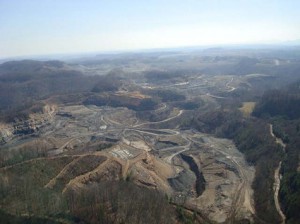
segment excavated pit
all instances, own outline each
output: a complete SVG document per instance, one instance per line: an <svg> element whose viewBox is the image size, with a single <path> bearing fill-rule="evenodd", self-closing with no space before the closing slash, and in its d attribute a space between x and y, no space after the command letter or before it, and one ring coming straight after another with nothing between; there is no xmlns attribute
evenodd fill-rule
<svg viewBox="0 0 300 224"><path fill-rule="evenodd" d="M196 178L195 188L197 196L198 198L204 192L206 184L206 180L204 178L203 174L199 171L199 167L198 166L192 157L187 155L181 154L180 153L181 158L188 164L191 171L195 174Z"/></svg>

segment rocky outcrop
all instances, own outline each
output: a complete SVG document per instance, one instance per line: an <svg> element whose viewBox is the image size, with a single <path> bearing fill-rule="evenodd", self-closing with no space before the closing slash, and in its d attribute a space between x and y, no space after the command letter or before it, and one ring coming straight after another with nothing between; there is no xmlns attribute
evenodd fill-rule
<svg viewBox="0 0 300 224"><path fill-rule="evenodd" d="M14 131L12 126L5 124L0 124L0 144L3 144L9 141L13 136L13 131Z"/></svg>
<svg viewBox="0 0 300 224"><path fill-rule="evenodd" d="M38 113L33 113L29 115L29 119L24 121L20 120L13 123L7 124L0 124L0 143L3 144L7 142L17 135L23 135L32 134L39 130L42 127L51 121L57 110L57 107L54 105L45 105L43 108L42 112Z"/></svg>
<svg viewBox="0 0 300 224"><path fill-rule="evenodd" d="M39 129L40 125L41 126L43 125L39 122L37 123L33 120L34 121L30 120L29 121L21 122L14 125L14 129L13 134L16 135L25 135L34 133L35 131Z"/></svg>

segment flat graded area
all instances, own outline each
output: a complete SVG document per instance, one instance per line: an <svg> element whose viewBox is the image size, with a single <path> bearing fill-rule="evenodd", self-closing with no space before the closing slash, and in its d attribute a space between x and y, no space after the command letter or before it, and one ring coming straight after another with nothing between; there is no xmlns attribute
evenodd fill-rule
<svg viewBox="0 0 300 224"><path fill-rule="evenodd" d="M77 105L78 106L62 106L58 107L56 114L50 124L40 131L39 139L44 142L47 147L48 160L54 160L63 155L67 158L76 157L55 173L51 177L47 182L43 182L43 186L50 189L59 189L63 192L70 188L79 189L86 183L95 181L127 178L131 178L136 184L160 190L171 196L175 202L184 199L187 204L200 210L213 221L224 222L234 216L247 217L254 213L251 184L254 176L254 169L246 164L242 154L238 152L233 143L229 140L216 138L196 131L185 131L171 128L155 129L147 128L154 124L167 123L181 116L182 111L160 122L146 122L138 121L133 112L125 108L98 107ZM193 157L205 180L205 189L200 196L196 195L195 185L196 179L194 174L190 169L187 163L179 156L184 153ZM180 182L180 187L174 187L169 180L173 179ZM5 167L0 170L2 178L6 178L4 170L9 169ZM33 159L25 163L26 165L39 159ZM104 143L108 145L107 149L101 147ZM26 142L34 141L29 138ZM14 168L10 168L16 175Z"/></svg>

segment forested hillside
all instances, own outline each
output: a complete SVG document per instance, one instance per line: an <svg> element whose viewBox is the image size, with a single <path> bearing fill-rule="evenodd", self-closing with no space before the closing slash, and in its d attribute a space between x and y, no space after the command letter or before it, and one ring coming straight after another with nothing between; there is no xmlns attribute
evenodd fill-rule
<svg viewBox="0 0 300 224"><path fill-rule="evenodd" d="M253 114L270 121L274 127L274 134L283 141L286 145L283 163L281 171L283 178L281 183L280 196L281 203L287 218L288 223L300 223L300 217L299 213L300 207L300 90L299 86L300 82L298 81L280 90L274 90L266 92L256 107Z"/></svg>

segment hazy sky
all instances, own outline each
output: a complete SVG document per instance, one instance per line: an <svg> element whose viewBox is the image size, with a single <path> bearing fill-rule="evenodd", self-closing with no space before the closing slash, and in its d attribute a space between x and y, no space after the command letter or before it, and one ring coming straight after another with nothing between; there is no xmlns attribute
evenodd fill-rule
<svg viewBox="0 0 300 224"><path fill-rule="evenodd" d="M0 58L21 55L32 55L62 53L70 53L117 50L127 50L170 47L238 43L269 43L289 40L300 39L300 0L0 0Z"/></svg>

